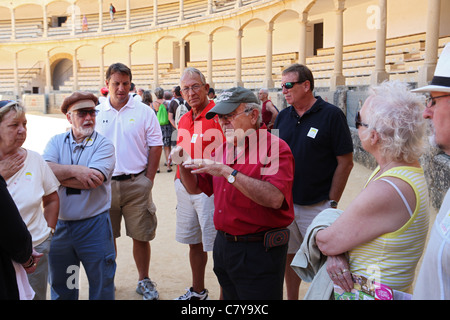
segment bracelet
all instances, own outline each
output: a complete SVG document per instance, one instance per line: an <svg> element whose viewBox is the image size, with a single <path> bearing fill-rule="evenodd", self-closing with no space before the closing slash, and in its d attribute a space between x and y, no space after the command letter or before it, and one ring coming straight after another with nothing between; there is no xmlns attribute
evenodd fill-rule
<svg viewBox="0 0 450 320"><path fill-rule="evenodd" d="M29 261L30 261L26 266L24 265L22 266L26 269L32 267L34 264L34 260L33 256L30 256Z"/></svg>

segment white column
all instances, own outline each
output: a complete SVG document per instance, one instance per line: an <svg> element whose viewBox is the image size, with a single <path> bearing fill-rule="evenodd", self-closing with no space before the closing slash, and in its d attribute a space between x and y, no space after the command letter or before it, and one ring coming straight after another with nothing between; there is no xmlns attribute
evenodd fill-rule
<svg viewBox="0 0 450 320"><path fill-rule="evenodd" d="M184 71L186 62L185 59L185 39L181 39L180 42L179 46L180 52L180 75L182 75Z"/></svg>
<svg viewBox="0 0 450 320"><path fill-rule="evenodd" d="M128 66L131 70L132 66L132 45L129 45L128 50Z"/></svg>
<svg viewBox="0 0 450 320"><path fill-rule="evenodd" d="M130 0L126 0L126 21L125 30L129 30L130 28Z"/></svg>
<svg viewBox="0 0 450 320"><path fill-rule="evenodd" d="M179 16L178 20L180 21L184 20L184 0L180 0L179 3Z"/></svg>
<svg viewBox="0 0 450 320"><path fill-rule="evenodd" d="M153 26L159 25L158 24L158 17L157 19L158 13L158 0L154 0L153 3Z"/></svg>
<svg viewBox="0 0 450 320"><path fill-rule="evenodd" d="M439 33L441 0L428 0L427 27L426 34L425 61L423 66L419 70L419 76L418 83L419 87L427 85L433 78L438 58Z"/></svg>
<svg viewBox="0 0 450 320"><path fill-rule="evenodd" d="M266 31L267 32L266 49L266 61L265 78L263 82L263 86L266 88L273 88L274 84L272 75L273 45L273 32L274 28L273 27L274 23L273 22L269 22L268 27Z"/></svg>
<svg viewBox="0 0 450 320"><path fill-rule="evenodd" d="M43 37L47 37L48 35L48 19L47 14L46 5L43 5Z"/></svg>
<svg viewBox="0 0 450 320"><path fill-rule="evenodd" d="M16 39L16 30L15 13L15 9L13 8L11 8L11 39Z"/></svg>
<svg viewBox="0 0 450 320"><path fill-rule="evenodd" d="M336 36L335 36L334 71L330 81L330 90L335 91L337 87L345 85L345 78L343 74L343 13L345 10L345 0L334 0L335 5L336 9Z"/></svg>
<svg viewBox="0 0 450 320"><path fill-rule="evenodd" d="M20 94L19 72L18 65L18 54L16 51L14 54L14 95L16 100L20 100L21 99Z"/></svg>
<svg viewBox="0 0 450 320"><path fill-rule="evenodd" d="M47 51L46 54L46 63L45 67L46 79L45 93L48 94L50 93L52 89L51 82L51 75L50 56L50 51Z"/></svg>
<svg viewBox="0 0 450 320"><path fill-rule="evenodd" d="M242 7L243 3L242 4L242 0L236 0L235 8L237 9L241 7Z"/></svg>
<svg viewBox="0 0 450 320"><path fill-rule="evenodd" d="M159 85L159 79L158 60L158 46L159 46L158 42L155 42L154 45L154 64L153 68L154 74L154 83L153 90L157 88Z"/></svg>
<svg viewBox="0 0 450 320"><path fill-rule="evenodd" d="M208 37L208 48L207 67L207 81L210 86L210 87L214 88L215 84L213 82L213 74L212 70L213 66L213 34L210 34Z"/></svg>
<svg viewBox="0 0 450 320"><path fill-rule="evenodd" d="M213 0L208 0L207 13L208 14L212 14L213 12Z"/></svg>
<svg viewBox="0 0 450 320"><path fill-rule="evenodd" d="M307 30L308 14L307 12L303 12L301 16L301 20L299 21L300 27L300 33L299 50L298 63L304 65L306 65L306 56L307 36Z"/></svg>
<svg viewBox="0 0 450 320"><path fill-rule="evenodd" d="M105 86L105 82L104 65L104 47L101 47L100 50L100 60L99 77L99 87L101 88Z"/></svg>
<svg viewBox="0 0 450 320"><path fill-rule="evenodd" d="M379 28L377 29L376 42L376 50L375 69L371 76L371 84L374 85L380 84L384 81L389 80L389 73L386 72L386 48L387 26L387 0L380 0L378 5L380 9L379 24Z"/></svg>
<svg viewBox="0 0 450 320"><path fill-rule="evenodd" d="M78 89L78 74L77 57L77 52L76 48L73 52L73 91L77 91Z"/></svg>
<svg viewBox="0 0 450 320"><path fill-rule="evenodd" d="M76 10L75 4L72 4L71 7L71 12L72 26L71 35L74 36L76 32Z"/></svg>
<svg viewBox="0 0 450 320"><path fill-rule="evenodd" d="M98 31L99 33L103 32L103 0L98 0L99 8L99 19L98 17L99 23Z"/></svg>
<svg viewBox="0 0 450 320"><path fill-rule="evenodd" d="M238 30L236 40L236 60L235 64L236 66L236 70L235 81L234 86L243 86L242 77L242 44L243 30Z"/></svg>

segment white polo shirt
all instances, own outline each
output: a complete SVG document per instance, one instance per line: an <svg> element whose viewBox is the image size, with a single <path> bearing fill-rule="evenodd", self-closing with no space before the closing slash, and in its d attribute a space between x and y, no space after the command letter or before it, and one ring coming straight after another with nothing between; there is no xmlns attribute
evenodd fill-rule
<svg viewBox="0 0 450 320"><path fill-rule="evenodd" d="M136 174L141 172L147 168L149 147L163 145L161 128L154 111L148 106L129 97L127 104L118 111L111 106L110 102L109 98L96 107L99 111L96 120L96 131L111 140L115 147L116 163L113 176L125 174Z"/></svg>

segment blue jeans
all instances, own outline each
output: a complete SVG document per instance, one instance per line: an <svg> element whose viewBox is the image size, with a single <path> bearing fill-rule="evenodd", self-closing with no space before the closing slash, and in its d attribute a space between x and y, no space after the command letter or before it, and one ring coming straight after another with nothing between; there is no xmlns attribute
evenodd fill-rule
<svg viewBox="0 0 450 320"><path fill-rule="evenodd" d="M60 299L65 300L77 300L79 293L79 281L80 261L83 265L89 282L89 300L113 300L115 296L114 279L116 267L115 258L115 251L110 220L108 211L94 217L77 221L68 221L58 220L57 226L51 244L49 256L49 276L51 288L51 299L56 300Z"/></svg>
<svg viewBox="0 0 450 320"><path fill-rule="evenodd" d="M31 274L27 274L29 282L31 286L35 292L34 300L46 300L49 268L48 265L48 256L50 248L52 236L49 234L48 238L34 248L38 253L42 253L43 255L40 260L35 271Z"/></svg>

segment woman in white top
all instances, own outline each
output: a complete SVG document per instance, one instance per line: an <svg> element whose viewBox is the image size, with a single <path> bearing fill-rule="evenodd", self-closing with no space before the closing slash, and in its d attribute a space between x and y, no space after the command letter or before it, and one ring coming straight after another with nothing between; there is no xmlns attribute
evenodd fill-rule
<svg viewBox="0 0 450 320"><path fill-rule="evenodd" d="M55 228L59 211L59 198L57 192L59 183L49 166L38 153L22 148L27 133L25 111L23 107L14 101L0 101L0 173L7 182L7 187L31 235L34 249L43 255L34 273L28 275L29 282L36 294L35 299L46 299L48 268L47 258L51 237L51 231Z"/></svg>

